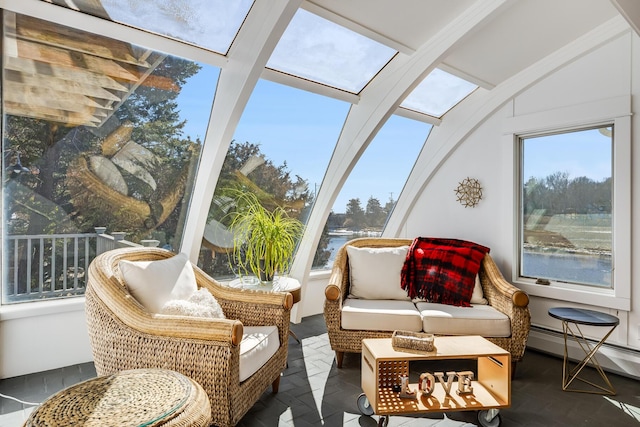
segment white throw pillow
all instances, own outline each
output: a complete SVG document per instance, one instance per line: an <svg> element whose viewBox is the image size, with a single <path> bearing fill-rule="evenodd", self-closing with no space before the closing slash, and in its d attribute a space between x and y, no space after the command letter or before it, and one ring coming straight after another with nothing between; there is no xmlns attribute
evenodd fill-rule
<svg viewBox="0 0 640 427"><path fill-rule="evenodd" d="M123 260L119 262L119 267L125 283L132 296L150 312L159 313L164 305L171 300L186 300L197 291L197 284L192 266L186 254L181 253L167 259L154 261L133 261Z"/></svg>
<svg viewBox="0 0 640 427"><path fill-rule="evenodd" d="M186 300L171 300L164 304L160 312L161 314L176 315L190 316L222 319L226 318L221 307L215 298L207 288L201 288L194 293Z"/></svg>
<svg viewBox="0 0 640 427"><path fill-rule="evenodd" d="M347 250L350 272L350 296L354 298L388 300L409 300L407 292L400 287L401 279L401 271L405 261L409 246L377 248L347 246Z"/></svg>
<svg viewBox="0 0 640 427"><path fill-rule="evenodd" d="M475 278L475 283L473 291L470 302L472 304L479 304L488 305L488 301L484 296L483 291L478 273Z"/></svg>

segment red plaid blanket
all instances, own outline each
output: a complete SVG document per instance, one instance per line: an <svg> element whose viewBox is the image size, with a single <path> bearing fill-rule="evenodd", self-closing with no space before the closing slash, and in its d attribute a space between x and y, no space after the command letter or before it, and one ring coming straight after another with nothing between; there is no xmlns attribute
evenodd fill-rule
<svg viewBox="0 0 640 427"><path fill-rule="evenodd" d="M401 274L401 287L407 291L410 298L420 297L430 302L469 307L475 283L475 277L479 270L483 256L491 250L486 247L472 242L454 239L417 237L413 242L408 252Z"/></svg>

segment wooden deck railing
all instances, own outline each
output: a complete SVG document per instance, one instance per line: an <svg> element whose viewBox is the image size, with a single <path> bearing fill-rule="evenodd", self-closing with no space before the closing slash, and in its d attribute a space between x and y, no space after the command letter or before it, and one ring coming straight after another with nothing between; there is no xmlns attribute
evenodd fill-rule
<svg viewBox="0 0 640 427"><path fill-rule="evenodd" d="M116 240L112 235L92 233L60 234L14 235L5 236L6 240L2 282L2 304L83 295L86 287L86 274L89 265L96 255L118 247L139 245L122 239Z"/></svg>

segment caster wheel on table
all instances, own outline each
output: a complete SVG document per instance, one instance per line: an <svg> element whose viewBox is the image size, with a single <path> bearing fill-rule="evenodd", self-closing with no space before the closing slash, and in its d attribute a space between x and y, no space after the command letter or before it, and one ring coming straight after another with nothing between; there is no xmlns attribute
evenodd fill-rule
<svg viewBox="0 0 640 427"><path fill-rule="evenodd" d="M500 426L501 422L501 418L497 410L493 409L488 410L483 410L479 411L477 416L479 424L483 427L496 427Z"/></svg>
<svg viewBox="0 0 640 427"><path fill-rule="evenodd" d="M370 416L374 414L374 412L373 408L364 393L363 393L358 396L357 401L357 405L359 410L363 415Z"/></svg>
<svg viewBox="0 0 640 427"><path fill-rule="evenodd" d="M378 427L387 427L389 422L389 416L387 415L382 415L384 416L380 416L378 422Z"/></svg>

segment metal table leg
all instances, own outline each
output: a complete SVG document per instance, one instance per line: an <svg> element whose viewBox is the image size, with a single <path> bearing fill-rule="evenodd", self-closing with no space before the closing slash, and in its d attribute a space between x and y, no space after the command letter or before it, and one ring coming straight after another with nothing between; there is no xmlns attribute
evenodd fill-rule
<svg viewBox="0 0 640 427"><path fill-rule="evenodd" d="M613 326L599 342L594 346L587 340L579 327L578 323L562 320L564 336L563 382L562 387L564 391L570 391L608 395L615 395L616 393L614 388L597 359L596 354L598 350L617 326ZM584 352L585 356L573 369L569 369L568 348L568 339L570 335ZM606 387L592 382L578 376L586 365L594 367L606 384ZM599 391L568 388L572 383L576 379L590 385ZM574 331L570 322L575 327Z"/></svg>

